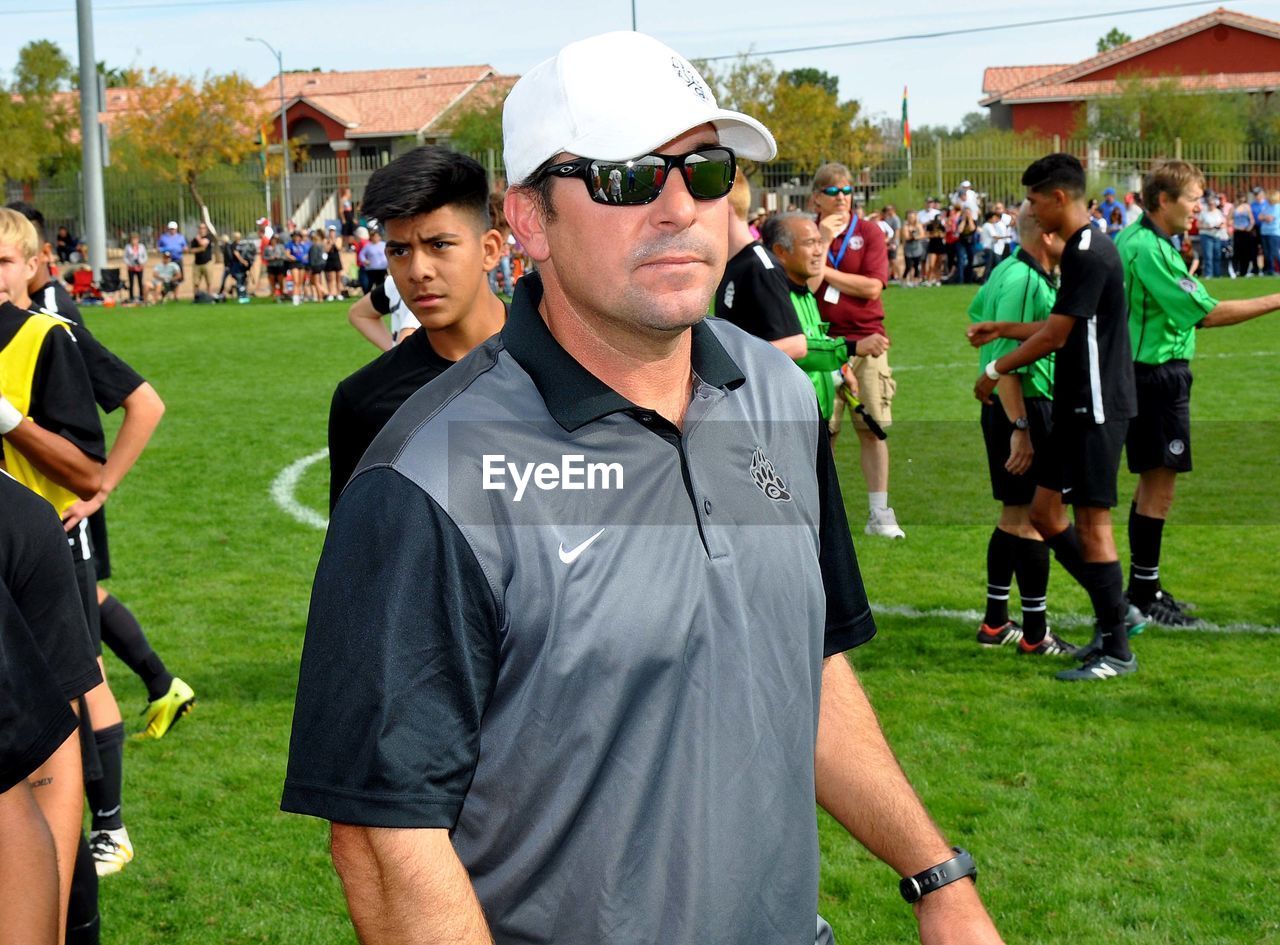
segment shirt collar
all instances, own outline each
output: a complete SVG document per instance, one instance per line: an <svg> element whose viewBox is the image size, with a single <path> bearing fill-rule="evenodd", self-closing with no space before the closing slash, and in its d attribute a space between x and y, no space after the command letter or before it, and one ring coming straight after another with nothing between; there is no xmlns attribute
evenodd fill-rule
<svg viewBox="0 0 1280 945"><path fill-rule="evenodd" d="M501 333L504 347L533 381L552 416L563 429L571 432L613 413L640 409L636 405L589 372L562 347L550 332L538 310L544 292L540 275L535 272L522 277L516 286L507 321ZM692 368L703 382L722 389L735 389L745 382L745 377L704 319L692 327Z"/></svg>
<svg viewBox="0 0 1280 945"><path fill-rule="evenodd" d="M1172 238L1160 228L1152 219L1150 213L1144 213L1139 222L1139 225L1144 226L1160 238L1172 245Z"/></svg>
<svg viewBox="0 0 1280 945"><path fill-rule="evenodd" d="M1052 280L1049 274L1033 256L1027 252L1025 248L1019 247L1015 257L1029 267L1045 280L1051 282Z"/></svg>

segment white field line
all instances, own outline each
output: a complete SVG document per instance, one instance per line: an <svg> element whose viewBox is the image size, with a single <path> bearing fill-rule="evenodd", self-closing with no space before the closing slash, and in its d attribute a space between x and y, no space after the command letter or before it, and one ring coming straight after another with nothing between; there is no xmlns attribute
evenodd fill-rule
<svg viewBox="0 0 1280 945"><path fill-rule="evenodd" d="M299 503L295 497L295 491L302 476L310 466L327 458L329 451L325 448L297 460L282 470L272 483L270 489L271 498L281 510L300 523L322 530L327 529L328 523L327 517L313 509Z"/></svg>
<svg viewBox="0 0 1280 945"><path fill-rule="evenodd" d="M318 512L297 502L294 493L302 476L310 466L326 458L329 452L327 448L304 457L287 466L274 480L270 490L272 499L283 512L301 523L322 530L327 529L328 519ZM939 608L922 609L907 605L872 605L873 612L916 620L955 620L973 624L984 616L979 610ZM1219 625L1206 622L1195 628L1179 628L1157 627L1156 631L1200 632L1237 634L1280 634L1280 627L1240 623ZM1060 627L1091 627L1094 619L1090 616L1075 614L1059 614L1054 617L1053 624Z"/></svg>
<svg viewBox="0 0 1280 945"><path fill-rule="evenodd" d="M921 609L905 605L878 605L872 604L872 614L883 614L922 620L955 620L977 625L984 615L979 610L941 608ZM1280 627L1245 623L1215 624L1206 621L1197 627L1185 628L1175 628L1152 624L1150 630L1155 633L1178 632L1197 632L1231 634L1256 634L1267 635L1280 634ZM1092 627L1094 621L1092 615L1068 614L1055 614L1051 613L1050 625L1058 627Z"/></svg>
<svg viewBox="0 0 1280 945"><path fill-rule="evenodd" d="M937 364L911 364L893 365L893 372L929 370L930 371L945 370L982 370L975 360L941 363ZM1271 351L1254 351L1252 352L1220 353L1197 353L1195 360L1212 359L1251 358L1274 358L1280 353Z"/></svg>

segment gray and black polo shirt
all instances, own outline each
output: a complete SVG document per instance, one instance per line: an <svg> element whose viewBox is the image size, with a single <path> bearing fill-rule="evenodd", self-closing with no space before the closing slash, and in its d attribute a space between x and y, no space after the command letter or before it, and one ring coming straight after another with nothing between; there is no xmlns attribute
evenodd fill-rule
<svg viewBox="0 0 1280 945"><path fill-rule="evenodd" d="M874 633L829 450L808 379L776 348L716 319L692 328L693 393L682 431L606 387L559 346L538 314L542 286L536 274L520 280L505 329L410 398L372 445L334 510L313 591L282 807L339 822L389 827L448 828L498 942L576 945L807 943L814 941L818 862L813 761L823 658L862 643Z"/></svg>

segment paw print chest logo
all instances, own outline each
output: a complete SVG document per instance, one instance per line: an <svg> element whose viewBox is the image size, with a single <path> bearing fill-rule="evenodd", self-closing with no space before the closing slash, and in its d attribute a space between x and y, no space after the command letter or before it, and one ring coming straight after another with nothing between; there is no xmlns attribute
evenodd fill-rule
<svg viewBox="0 0 1280 945"><path fill-rule="evenodd" d="M792 498L783 479L776 472L771 462L765 455L760 447L756 447L753 453L751 463L751 474L754 482L768 498L777 502L790 502Z"/></svg>

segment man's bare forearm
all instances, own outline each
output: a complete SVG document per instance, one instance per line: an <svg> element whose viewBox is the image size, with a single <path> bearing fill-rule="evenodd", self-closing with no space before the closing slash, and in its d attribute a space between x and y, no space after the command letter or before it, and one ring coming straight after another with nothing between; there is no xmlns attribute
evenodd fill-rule
<svg viewBox="0 0 1280 945"><path fill-rule="evenodd" d="M1201 324L1204 328L1223 327L1233 325L1280 310L1280 293L1250 299L1229 300L1220 302L1206 315Z"/></svg>
<svg viewBox="0 0 1280 945"><path fill-rule="evenodd" d="M1000 403L1010 423L1015 422L1018 418L1026 416L1026 409L1022 391L1021 377L1016 375L1002 375L997 384L997 391Z"/></svg>
<svg viewBox="0 0 1280 945"><path fill-rule="evenodd" d="M108 494L114 490L132 468L147 445L165 412L165 405L150 383L144 382L123 401L122 406L125 412L125 417L109 452L103 472L102 491Z"/></svg>
<svg viewBox="0 0 1280 945"><path fill-rule="evenodd" d="M71 491L83 499L93 498L100 489L103 476L103 464L85 453L72 442L57 434L44 429L32 421L25 420L4 436L36 469L59 485Z"/></svg>
<svg viewBox="0 0 1280 945"><path fill-rule="evenodd" d="M334 863L343 884L352 920L362 945L399 945L410 941L418 945L493 945L486 921L467 874L453 848L446 829L401 829L362 827L334 823L331 832L331 846Z"/></svg>
<svg viewBox="0 0 1280 945"><path fill-rule="evenodd" d="M844 655L830 657L824 665L815 766L817 801L868 850L903 875L913 874L949 859L953 854L912 788L885 739L874 712Z"/></svg>
<svg viewBox="0 0 1280 945"><path fill-rule="evenodd" d="M393 346L393 339L391 333L383 322L381 314L374 309L370 295L365 294L349 308L348 317L349 323L362 335L382 351L390 350Z"/></svg>

